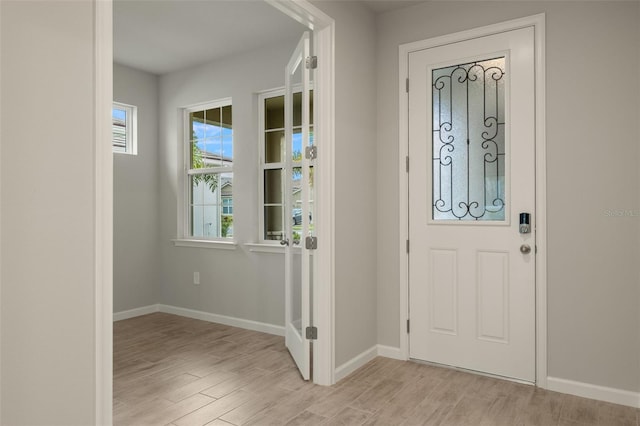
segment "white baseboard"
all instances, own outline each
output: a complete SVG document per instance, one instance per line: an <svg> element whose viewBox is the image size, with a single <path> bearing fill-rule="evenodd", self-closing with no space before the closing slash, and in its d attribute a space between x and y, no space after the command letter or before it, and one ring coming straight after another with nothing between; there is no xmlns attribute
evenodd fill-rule
<svg viewBox="0 0 640 426"><path fill-rule="evenodd" d="M398 347L392 347L378 344L377 347L377 352L378 356L390 358L398 360L408 360L403 355L401 349Z"/></svg>
<svg viewBox="0 0 640 426"><path fill-rule="evenodd" d="M160 304L159 307L160 312L168 313L196 319L247 329L280 336L284 336L285 330L284 326L281 326L244 319L205 312L167 305Z"/></svg>
<svg viewBox="0 0 640 426"><path fill-rule="evenodd" d="M582 397L594 399L633 407L640 408L640 393L585 383L552 377L547 377L547 389L553 391L570 394Z"/></svg>
<svg viewBox="0 0 640 426"><path fill-rule="evenodd" d="M159 304L153 304L155 305L150 305L119 312L113 314L113 321L118 321L140 316L160 311L159 310Z"/></svg>
<svg viewBox="0 0 640 426"><path fill-rule="evenodd" d="M348 361L336 368L334 376L336 382L337 382L347 376L373 359L378 355L377 350L377 346L374 346L369 349L365 351Z"/></svg>
<svg viewBox="0 0 640 426"><path fill-rule="evenodd" d="M193 310L169 305L157 304L119 312L113 314L113 321L118 321L157 312L167 313L206 321L216 323L272 334L280 336L284 336L285 327L281 326L244 319L215 314L202 311Z"/></svg>
<svg viewBox="0 0 640 426"><path fill-rule="evenodd" d="M366 364L368 362L378 356L400 360L407 360L403 356L400 348L392 347L384 345L376 345L358 355L335 369L334 377L336 382L344 378Z"/></svg>

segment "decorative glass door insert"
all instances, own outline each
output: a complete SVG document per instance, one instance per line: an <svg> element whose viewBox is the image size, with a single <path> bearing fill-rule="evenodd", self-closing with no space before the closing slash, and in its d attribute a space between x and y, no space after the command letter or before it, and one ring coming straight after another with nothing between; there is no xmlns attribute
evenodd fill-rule
<svg viewBox="0 0 640 426"><path fill-rule="evenodd" d="M432 219L438 221L504 221L506 208L505 179L506 152L505 147L505 57L490 59L460 64L432 70L432 110L433 118L432 157L433 161L432 178L433 191L432 204Z"/></svg>

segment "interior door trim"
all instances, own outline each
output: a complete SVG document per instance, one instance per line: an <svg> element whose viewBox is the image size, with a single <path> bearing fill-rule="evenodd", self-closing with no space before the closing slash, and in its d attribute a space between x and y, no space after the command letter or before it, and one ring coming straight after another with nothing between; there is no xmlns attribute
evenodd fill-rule
<svg viewBox="0 0 640 426"><path fill-rule="evenodd" d="M428 39L400 45L399 50L399 79L398 83L399 103L399 155L398 159L399 183L399 235L398 248L400 256L399 278L400 286L400 305L398 323L401 357L406 360L409 356L409 340L407 330L407 321L409 317L409 256L407 251L409 235L409 203L407 162L409 141L408 112L409 100L407 90L409 53L416 51L500 33L528 27L534 27L535 71L535 174L535 185L536 228L537 236L536 247L537 251L535 276L536 290L536 386L547 389L547 234L546 191L546 149L545 52L545 13L531 16Z"/></svg>

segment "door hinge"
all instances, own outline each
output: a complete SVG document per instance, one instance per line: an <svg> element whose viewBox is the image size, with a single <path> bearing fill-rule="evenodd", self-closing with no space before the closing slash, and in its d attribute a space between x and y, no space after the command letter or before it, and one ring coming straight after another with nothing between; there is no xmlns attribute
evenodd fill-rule
<svg viewBox="0 0 640 426"><path fill-rule="evenodd" d="M409 78L406 78L406 93L409 93Z"/></svg>
<svg viewBox="0 0 640 426"><path fill-rule="evenodd" d="M305 149L305 158L311 160L316 159L317 157L317 146L313 145L314 146L307 146Z"/></svg>
<svg viewBox="0 0 640 426"><path fill-rule="evenodd" d="M308 69L316 69L317 67L317 56L310 56L306 58L305 63L305 67Z"/></svg>
<svg viewBox="0 0 640 426"><path fill-rule="evenodd" d="M406 156L406 172L409 173L409 156Z"/></svg>
<svg viewBox="0 0 640 426"><path fill-rule="evenodd" d="M317 237L313 236L307 236L305 239L305 248L310 250L315 249L317 249Z"/></svg>
<svg viewBox="0 0 640 426"><path fill-rule="evenodd" d="M305 333L306 337L306 339L311 340L317 340L317 327L308 326L310 327L306 327Z"/></svg>
<svg viewBox="0 0 640 426"><path fill-rule="evenodd" d="M406 322L406 326L407 334L411 333L410 332L410 321L408 318Z"/></svg>
<svg viewBox="0 0 640 426"><path fill-rule="evenodd" d="M407 255L410 251L410 243L408 238L406 241L406 249Z"/></svg>

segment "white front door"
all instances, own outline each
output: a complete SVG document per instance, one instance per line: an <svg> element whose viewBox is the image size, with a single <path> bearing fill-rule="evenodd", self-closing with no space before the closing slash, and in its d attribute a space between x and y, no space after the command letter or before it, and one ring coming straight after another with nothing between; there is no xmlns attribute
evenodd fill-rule
<svg viewBox="0 0 640 426"><path fill-rule="evenodd" d="M310 324L311 314L310 304L311 284L313 269L311 250L305 246L305 238L313 233L310 221L313 216L312 205L311 161L304 156L305 148L313 143L310 136L311 98L310 70L305 67L305 59L310 56L310 33L305 31L285 69L285 147L286 163L285 186L285 238L282 242L285 246L285 344L297 365L304 380L310 380L310 342L305 333ZM293 88L300 88L300 93Z"/></svg>
<svg viewBox="0 0 640 426"><path fill-rule="evenodd" d="M410 357L531 382L535 381L535 213L534 29L529 27L409 53L409 226L410 248L409 261ZM520 214L529 215L530 228L528 233L520 233Z"/></svg>

